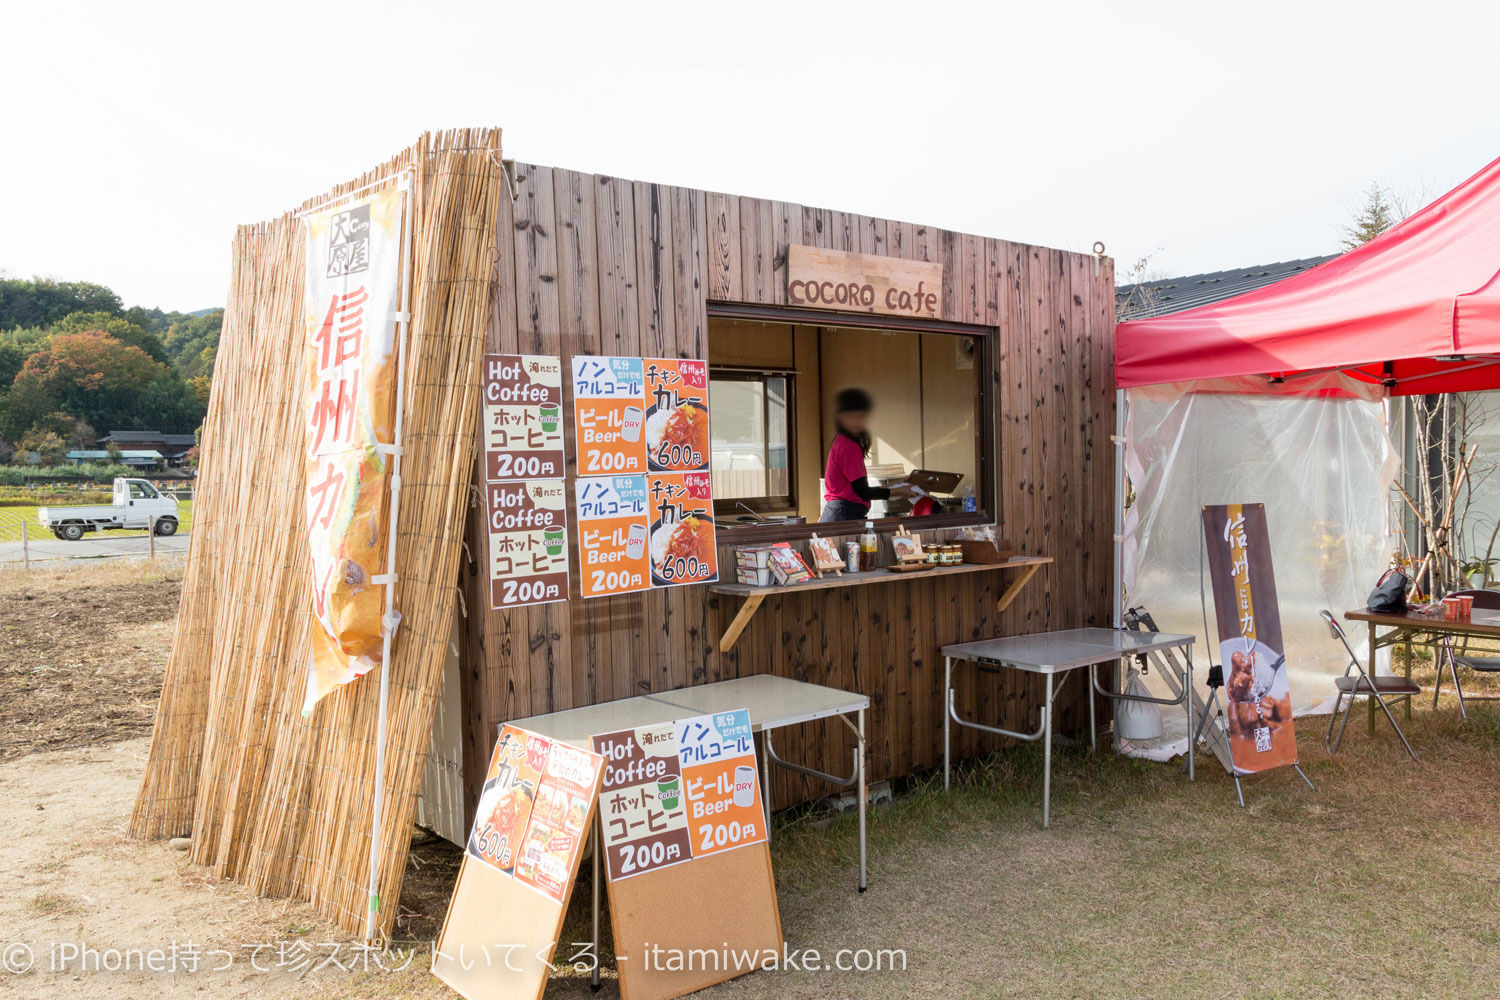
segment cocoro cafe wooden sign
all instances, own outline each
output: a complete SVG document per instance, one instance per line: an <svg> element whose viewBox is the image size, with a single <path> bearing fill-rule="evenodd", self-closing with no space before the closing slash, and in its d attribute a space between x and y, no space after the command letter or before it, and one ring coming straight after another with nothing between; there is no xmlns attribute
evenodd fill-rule
<svg viewBox="0 0 1500 1000"><path fill-rule="evenodd" d="M925 318L939 318L942 306L942 267L941 263L918 261L795 245L788 249L787 287L788 304L796 306Z"/></svg>

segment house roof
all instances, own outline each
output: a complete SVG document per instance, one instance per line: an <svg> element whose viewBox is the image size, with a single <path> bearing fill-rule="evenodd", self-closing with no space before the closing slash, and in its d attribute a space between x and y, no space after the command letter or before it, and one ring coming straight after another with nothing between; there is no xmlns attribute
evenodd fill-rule
<svg viewBox="0 0 1500 1000"><path fill-rule="evenodd" d="M158 450L150 449L148 450L121 450L119 454L120 460L126 462L137 461L157 462L164 458ZM109 458L109 452L104 450L72 450L65 453L68 459L84 461L93 460L103 460Z"/></svg>
<svg viewBox="0 0 1500 1000"><path fill-rule="evenodd" d="M160 443L170 445L182 445L191 446L195 443L193 434L164 434L158 431L130 431L114 430L108 435L99 439L100 443L111 442L118 444L135 443Z"/></svg>
<svg viewBox="0 0 1500 1000"><path fill-rule="evenodd" d="M1175 277L1117 286L1116 291L1118 318L1123 321L1165 315L1230 298L1276 282L1316 266L1339 255L1326 255L1200 274Z"/></svg>

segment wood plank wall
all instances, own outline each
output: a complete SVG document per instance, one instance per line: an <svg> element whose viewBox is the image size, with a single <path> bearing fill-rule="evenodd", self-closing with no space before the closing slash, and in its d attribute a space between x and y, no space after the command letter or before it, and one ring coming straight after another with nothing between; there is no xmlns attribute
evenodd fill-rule
<svg viewBox="0 0 1500 1000"><path fill-rule="evenodd" d="M872 778L891 777L942 764L942 644L990 636L1110 623L1114 298L1111 260L830 210L518 164L519 198L503 205L499 227L498 293L487 336L487 351L572 355L589 354L707 357L707 304L711 301L786 306L785 261L790 243L942 262L944 320L994 327L999 525L1024 553L1056 557L1005 615L996 615L995 602L1014 570L832 590L768 599L731 653L717 652L718 637L738 603L696 587L502 612L488 610L483 515L476 489L469 525L463 585L468 616L463 654L464 746L471 814L498 725L513 718L766 671L866 693L874 700L868 726ZM1017 728L1033 728L1040 684L965 670L959 685L966 716ZM848 736L835 719L778 733L778 754L841 773L849 768ZM778 807L831 792L830 788L778 770L773 795ZM1075 681L1059 698L1059 726L1076 728L1087 719L1081 686ZM957 755L969 756L1002 746L999 739L965 729L954 740ZM728 548L720 551L721 566L733 567Z"/></svg>

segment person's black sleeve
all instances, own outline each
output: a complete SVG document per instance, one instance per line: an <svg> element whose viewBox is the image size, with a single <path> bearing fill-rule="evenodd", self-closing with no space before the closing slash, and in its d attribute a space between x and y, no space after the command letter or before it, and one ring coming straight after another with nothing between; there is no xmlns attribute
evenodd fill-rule
<svg viewBox="0 0 1500 1000"><path fill-rule="evenodd" d="M883 487L870 485L867 479L859 479L850 484L861 500L867 503L876 500L890 499L891 494L890 489Z"/></svg>

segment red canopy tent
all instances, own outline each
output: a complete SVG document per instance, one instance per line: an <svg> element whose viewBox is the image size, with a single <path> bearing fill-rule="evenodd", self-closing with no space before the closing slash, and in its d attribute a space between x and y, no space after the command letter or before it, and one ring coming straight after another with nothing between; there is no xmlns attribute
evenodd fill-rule
<svg viewBox="0 0 1500 1000"><path fill-rule="evenodd" d="M1368 243L1326 263L1263 288L1230 299L1173 314L1121 323L1116 334L1116 384L1122 387L1266 375L1266 387L1334 371L1400 396L1500 388L1500 158L1447 194Z"/></svg>

